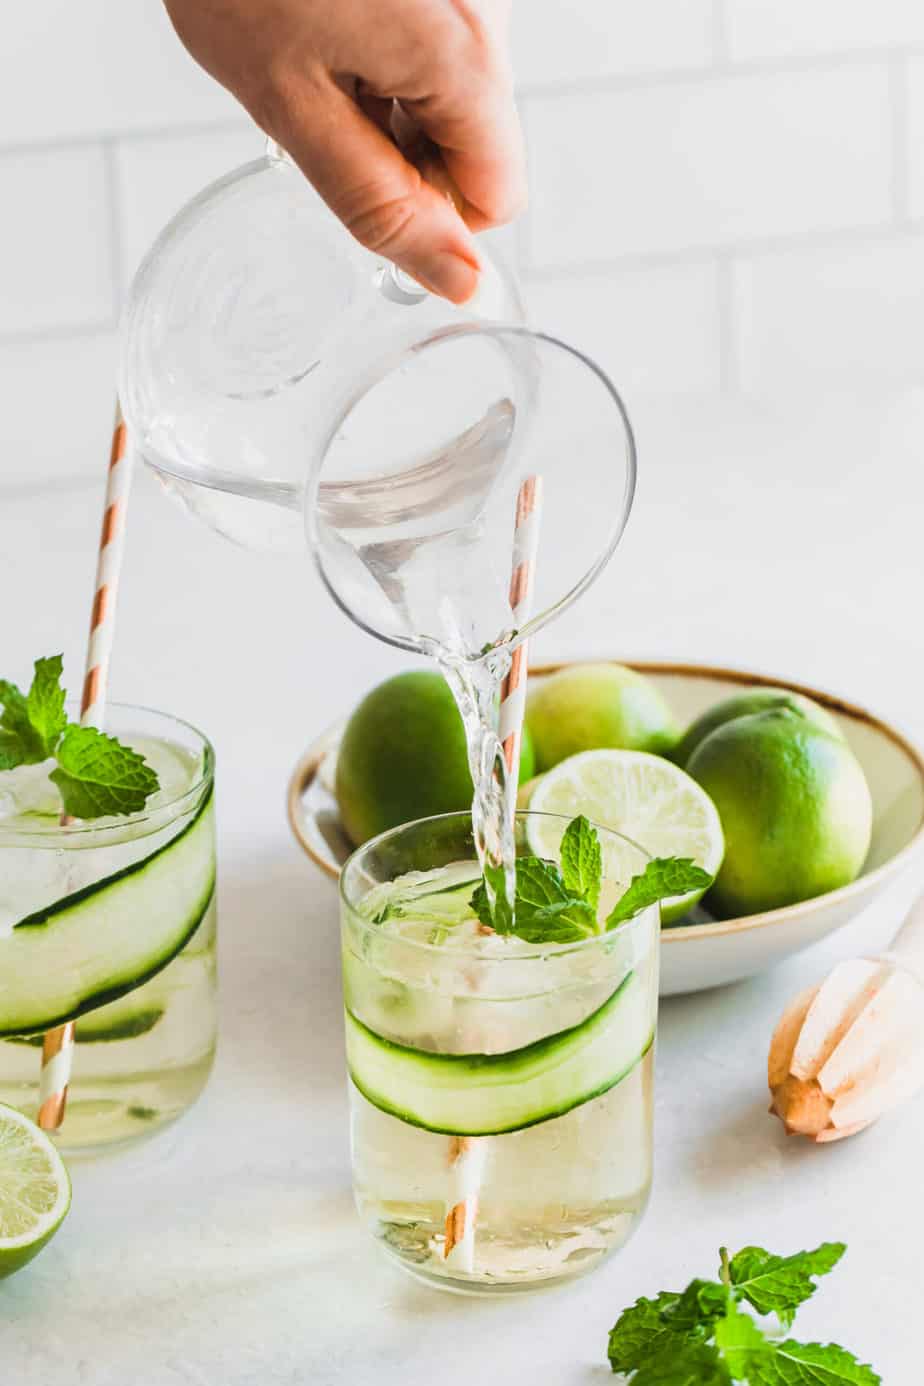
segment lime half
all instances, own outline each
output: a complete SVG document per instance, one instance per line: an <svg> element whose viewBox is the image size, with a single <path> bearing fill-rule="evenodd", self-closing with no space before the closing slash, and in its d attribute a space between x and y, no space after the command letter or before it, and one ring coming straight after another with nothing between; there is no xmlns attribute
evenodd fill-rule
<svg viewBox="0 0 924 1386"><path fill-rule="evenodd" d="M67 1214L71 1198L70 1180L62 1159L52 1141L31 1121L14 1109L0 1105L0 1279L12 1274L38 1254L55 1233Z"/></svg>
<svg viewBox="0 0 924 1386"><path fill-rule="evenodd" d="M724 840L718 812L710 797L690 776L670 762L654 754L624 750L598 749L578 754L558 764L537 782L529 803L530 812L562 815L569 818L582 814L598 824L625 835L655 857L688 857L715 876L724 856ZM527 819L529 848L538 855L557 861L561 833L559 824L538 817ZM697 902L703 892L694 892L662 903L662 923L673 924ZM604 871L620 872L620 861L612 859L616 844L604 848Z"/></svg>

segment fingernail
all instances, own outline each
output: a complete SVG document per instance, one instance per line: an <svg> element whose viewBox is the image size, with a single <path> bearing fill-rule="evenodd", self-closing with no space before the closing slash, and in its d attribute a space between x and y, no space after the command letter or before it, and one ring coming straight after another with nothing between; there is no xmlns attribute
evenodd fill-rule
<svg viewBox="0 0 924 1386"><path fill-rule="evenodd" d="M455 304L462 304L471 298L477 289L480 275L478 266L452 252L442 252L428 259L425 266L421 266L416 276L428 289L445 297Z"/></svg>

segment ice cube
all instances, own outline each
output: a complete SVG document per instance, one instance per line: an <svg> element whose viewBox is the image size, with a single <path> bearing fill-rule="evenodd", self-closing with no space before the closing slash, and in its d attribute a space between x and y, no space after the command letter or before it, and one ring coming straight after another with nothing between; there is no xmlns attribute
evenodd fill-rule
<svg viewBox="0 0 924 1386"><path fill-rule="evenodd" d="M6 821L27 816L56 817L62 812L61 800L56 787L49 778L49 774L56 766L52 759L39 764L22 766L0 773L0 819Z"/></svg>
<svg viewBox="0 0 924 1386"><path fill-rule="evenodd" d="M182 796L197 780L201 771L201 756L175 743L157 738L132 736L125 739L141 755L158 776L160 788L148 801L146 807L148 811L163 806Z"/></svg>

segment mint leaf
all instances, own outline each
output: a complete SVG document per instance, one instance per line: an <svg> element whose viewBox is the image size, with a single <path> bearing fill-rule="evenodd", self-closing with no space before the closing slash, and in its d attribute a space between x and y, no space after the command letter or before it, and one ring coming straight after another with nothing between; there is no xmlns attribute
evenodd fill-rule
<svg viewBox="0 0 924 1386"><path fill-rule="evenodd" d="M632 1377L632 1386L732 1386L732 1379L716 1348L702 1341L692 1340L672 1346L668 1345L661 1352L638 1369Z"/></svg>
<svg viewBox="0 0 924 1386"><path fill-rule="evenodd" d="M778 1344L769 1343L767 1354L751 1358L746 1379L750 1386L881 1386L881 1377L867 1364L862 1364L847 1350L835 1344L801 1344L790 1339Z"/></svg>
<svg viewBox="0 0 924 1386"><path fill-rule="evenodd" d="M470 900L470 907L482 925L486 928L494 929L494 914L485 884L483 879L477 886ZM384 922L388 917L388 910L384 909L374 920L376 924Z"/></svg>
<svg viewBox="0 0 924 1386"><path fill-rule="evenodd" d="M712 883L713 877L690 858L656 858L649 862L642 873L633 877L627 889L607 918L606 929L610 930L633 917L642 910L665 899L686 894L695 890L704 890Z"/></svg>
<svg viewBox="0 0 924 1386"><path fill-rule="evenodd" d="M56 752L58 767L50 776L60 790L65 812L70 816L85 819L136 812L143 809L148 796L158 789L157 775L139 754L93 727L67 726Z"/></svg>
<svg viewBox="0 0 924 1386"><path fill-rule="evenodd" d="M608 1356L614 1372L629 1372L645 1366L671 1345L676 1348L691 1341L705 1338L713 1322L727 1311L729 1301L728 1290L716 1282L694 1280L682 1294L663 1292L654 1299L641 1298L622 1314L609 1335Z"/></svg>
<svg viewBox="0 0 924 1386"><path fill-rule="evenodd" d="M585 901L567 900L558 904L546 906L531 912L525 911L517 907L513 932L525 941L533 944L577 942L597 933L596 920Z"/></svg>
<svg viewBox="0 0 924 1386"><path fill-rule="evenodd" d="M0 726L0 771L9 770L26 763L33 763L24 747L23 742L17 734Z"/></svg>
<svg viewBox="0 0 924 1386"><path fill-rule="evenodd" d="M517 860L516 877L517 881L513 931L520 937L532 943L577 941L599 932L595 910L586 900L575 896L566 889L561 873L554 864L537 857L527 857Z"/></svg>
<svg viewBox="0 0 924 1386"><path fill-rule="evenodd" d="M627 1373L643 1366L645 1362L658 1354L665 1345L678 1339L678 1330L665 1321L665 1312L677 1305L681 1296L670 1292L663 1292L654 1299L642 1297L622 1313L609 1334L608 1356L613 1371ZM685 1329L679 1332L680 1342L685 1339Z"/></svg>
<svg viewBox="0 0 924 1386"><path fill-rule="evenodd" d="M717 1320L714 1326L714 1339L733 1380L750 1382L752 1378L751 1372L759 1368L761 1359L772 1350L772 1346L752 1319L733 1304L729 1304L725 1314Z"/></svg>
<svg viewBox="0 0 924 1386"><path fill-rule="evenodd" d="M802 1252L786 1257L774 1256L760 1247L750 1246L739 1251L732 1259L729 1266L730 1279L737 1294L745 1299L761 1314L774 1313L786 1327L792 1323L797 1308L814 1294L816 1287L813 1279L830 1271L841 1258L847 1248L841 1243L826 1243L812 1251Z"/></svg>
<svg viewBox="0 0 924 1386"><path fill-rule="evenodd" d="M516 901L518 908L521 903L527 908L537 909L571 900L571 895L566 889L559 869L555 864L538 857L521 857L516 862Z"/></svg>
<svg viewBox="0 0 924 1386"><path fill-rule="evenodd" d="M726 1287L718 1282L695 1279L680 1296L676 1297L676 1303L664 1310L665 1320L676 1330L691 1331L698 1328L707 1329L718 1319L726 1313L729 1305L729 1293Z"/></svg>
<svg viewBox="0 0 924 1386"><path fill-rule="evenodd" d="M40 763L46 757L42 741L32 727L29 716L27 700L17 686L6 680L0 680L0 704L3 710L0 716L0 770L12 769L19 765Z"/></svg>
<svg viewBox="0 0 924 1386"><path fill-rule="evenodd" d="M500 934L510 934L513 930L513 917L507 894L505 873L502 866L486 863L482 880L478 885L470 900L470 906L482 925Z"/></svg>
<svg viewBox="0 0 924 1386"><path fill-rule="evenodd" d="M846 1250L841 1243L826 1243L814 1250L787 1257L774 1256L759 1247L746 1247L729 1261L727 1250L721 1249L721 1282L694 1280L682 1294L663 1292L654 1299L641 1298L622 1314L609 1335L608 1356L613 1371L628 1376L631 1386L729 1386L743 1382L750 1386L882 1386L880 1375L837 1344L800 1343L790 1339L780 1343L766 1337L756 1322L735 1301L744 1297L760 1311L793 1316L796 1308L815 1291L814 1278L831 1270Z"/></svg>
<svg viewBox="0 0 924 1386"><path fill-rule="evenodd" d="M52 755L56 744L65 728L67 719L64 711L65 691L61 685L63 662L61 654L51 657L39 659L35 662L33 680L26 701L26 712L33 731L41 743L44 751L43 759Z"/></svg>
<svg viewBox="0 0 924 1386"><path fill-rule="evenodd" d="M574 942L599 932L595 912L588 902L569 893L556 866L538 857L522 857L516 862L516 896L512 912L506 897L503 868L486 865L483 879L471 897L470 906L482 924L501 934L513 934L533 944ZM489 886L493 886L495 898L492 904Z"/></svg>
<svg viewBox="0 0 924 1386"><path fill-rule="evenodd" d="M57 655L35 661L33 679L28 695L24 695L16 685L6 680L0 680L0 703L3 709L0 719L0 770L12 769L21 764L36 764L50 757L66 723L64 709L65 693L60 683L63 666L62 656Z"/></svg>
<svg viewBox="0 0 924 1386"><path fill-rule="evenodd" d="M595 912L599 901L602 876L602 856L598 834L588 819L581 814L570 822L562 838L560 846L561 874L565 886L570 893L588 902Z"/></svg>

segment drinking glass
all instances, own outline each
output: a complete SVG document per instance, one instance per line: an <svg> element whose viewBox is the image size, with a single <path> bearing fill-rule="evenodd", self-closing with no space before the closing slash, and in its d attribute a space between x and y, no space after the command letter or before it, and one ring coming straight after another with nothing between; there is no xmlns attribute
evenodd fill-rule
<svg viewBox="0 0 924 1386"><path fill-rule="evenodd" d="M566 1279L588 1270L625 1243L643 1216L651 1181L653 1056L657 1005L659 909L653 905L619 927L577 943L536 945L483 930L468 907L479 877L469 814L452 814L404 825L362 845L343 868L340 890L354 1190L360 1215L385 1252L414 1275L445 1287L474 1292L518 1290ZM598 827L604 861L601 920L649 858L626 838ZM516 819L517 854L529 853L529 825L553 816L524 813Z"/></svg>
<svg viewBox="0 0 924 1386"><path fill-rule="evenodd" d="M202 1092L213 1064L217 1027L214 795L214 753L208 740L191 725L159 712L114 704L107 709L107 731L140 752L159 775L160 787L142 811L128 816L60 823L60 802L45 765L23 766L0 775L0 1100L34 1118L38 1107L43 1033L76 1019L75 1043L65 1116L57 1138L69 1150L105 1147L143 1137L182 1114Z"/></svg>

